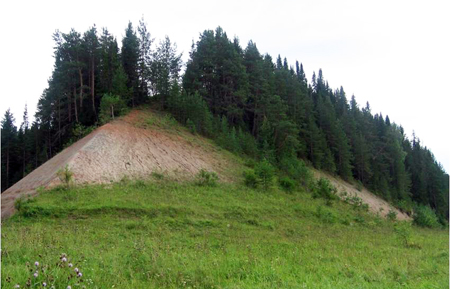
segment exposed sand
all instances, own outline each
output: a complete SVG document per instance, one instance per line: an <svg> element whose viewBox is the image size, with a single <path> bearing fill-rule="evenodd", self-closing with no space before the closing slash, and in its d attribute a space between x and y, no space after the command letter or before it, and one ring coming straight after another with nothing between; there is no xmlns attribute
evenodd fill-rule
<svg viewBox="0 0 450 289"><path fill-rule="evenodd" d="M355 186L331 175L321 171L313 170L315 178L325 177L338 189L338 195L342 192L347 192L348 196L356 196L362 199L362 202L369 205L369 210L375 214L379 214L381 216L386 217L390 210L396 211L398 220L411 220L411 218L407 215L398 210L388 203L388 202L373 194L365 188L362 188L360 192Z"/></svg>
<svg viewBox="0 0 450 289"><path fill-rule="evenodd" d="M176 178L190 178L198 173L202 169L217 172L222 180L227 180L230 168L233 164L217 148L201 137L195 135L195 141L189 141L182 133L178 134L174 131L167 131L160 129L139 128L134 123L146 115L141 111L132 111L128 116L104 125L66 149L36 169L24 178L1 194L1 217L7 217L14 213L14 201L21 196L34 196L38 187L48 188L60 184L57 174L58 170L68 164L73 174L75 184L94 183L107 183L119 181L125 176L131 178L148 178L152 172L158 172Z"/></svg>

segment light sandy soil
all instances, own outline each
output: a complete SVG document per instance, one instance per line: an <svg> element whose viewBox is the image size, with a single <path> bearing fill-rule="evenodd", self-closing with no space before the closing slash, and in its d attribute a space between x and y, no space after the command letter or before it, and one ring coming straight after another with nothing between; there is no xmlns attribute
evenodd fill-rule
<svg viewBox="0 0 450 289"><path fill-rule="evenodd" d="M387 202L379 197L373 194L365 188L362 188L360 192L355 186L331 175L321 171L313 170L314 176L316 178L325 177L337 188L339 196L343 192L347 192L349 197L356 196L362 199L362 202L369 205L369 209L372 213L377 214L377 213L381 216L386 217L390 210L396 211L398 220L411 220L411 218L407 215L395 208Z"/></svg>
<svg viewBox="0 0 450 289"><path fill-rule="evenodd" d="M141 111L132 111L128 116L104 125L66 149L36 169L24 178L1 194L1 217L7 217L14 213L14 201L21 196L33 196L37 194L36 190L40 187L47 188L61 184L56 172L67 164L73 173L73 177L76 184L94 183L107 183L119 181L125 176L131 179L148 178L153 172L162 173L167 176L179 179L193 177L202 169L216 172L224 182L232 178L230 173L237 165L229 157L225 157L222 151L205 139L198 136L192 136L191 140L187 137L189 133L182 130L166 130L158 128L140 128L136 123L145 119L145 113Z"/></svg>

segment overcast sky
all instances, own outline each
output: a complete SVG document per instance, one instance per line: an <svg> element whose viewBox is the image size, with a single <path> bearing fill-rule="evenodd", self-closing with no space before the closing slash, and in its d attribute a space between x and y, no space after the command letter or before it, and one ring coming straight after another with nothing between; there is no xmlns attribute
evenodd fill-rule
<svg viewBox="0 0 450 289"><path fill-rule="evenodd" d="M220 25L227 33L229 37L238 36L244 49L250 38L254 41L261 53L268 53L275 58L279 54L288 59L288 63L302 62L309 81L313 72L322 67L324 77L333 89L343 86L348 98L353 94L361 107L369 100L373 114L380 112L405 128L406 134L410 139L413 129L424 145L430 148L448 173L450 168L448 118L450 67L449 8L445 1L219 1L91 1L3 1L0 8L1 40L0 51L1 59L1 95L0 112L2 116L9 106L16 119L16 126L20 125L25 104L28 104L29 115L33 115L39 98L53 69L53 47L52 34L57 29L68 33L71 27L82 33L95 23L99 32L104 26L121 41L128 21L132 21L136 28L140 18L144 16L148 29L157 42L167 34L177 44L179 52L183 52L183 60L187 61L192 42L206 29L214 29Z"/></svg>

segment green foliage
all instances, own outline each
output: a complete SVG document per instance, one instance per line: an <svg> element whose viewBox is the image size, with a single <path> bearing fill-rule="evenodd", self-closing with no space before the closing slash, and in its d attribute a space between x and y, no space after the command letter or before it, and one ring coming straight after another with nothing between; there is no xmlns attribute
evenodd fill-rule
<svg viewBox="0 0 450 289"><path fill-rule="evenodd" d="M125 103L121 97L117 95L105 94L102 98L100 106L100 119L102 123L105 123L109 121L109 120L121 115L126 107Z"/></svg>
<svg viewBox="0 0 450 289"><path fill-rule="evenodd" d="M196 127L194 123L195 122L193 122L189 119L187 119L186 124L186 125L192 134L196 134Z"/></svg>
<svg viewBox="0 0 450 289"><path fill-rule="evenodd" d="M405 247L409 247L412 243L411 240L412 232L411 223L403 221L404 222L397 222L394 227L395 232L402 243Z"/></svg>
<svg viewBox="0 0 450 289"><path fill-rule="evenodd" d="M265 158L264 160L258 163L255 167L255 173L258 178L259 183L262 188L266 191L270 189L271 189L275 175L275 169Z"/></svg>
<svg viewBox="0 0 450 289"><path fill-rule="evenodd" d="M217 183L219 179L218 175L214 172L209 172L203 169L201 169L197 175L197 181L196 183L200 186L207 186L212 187L217 186Z"/></svg>
<svg viewBox="0 0 450 289"><path fill-rule="evenodd" d="M319 178L321 179L317 180L316 185L313 192L313 197L316 198L322 198L326 200L332 201L337 199L337 189L330 183L328 179L324 178Z"/></svg>
<svg viewBox="0 0 450 289"><path fill-rule="evenodd" d="M292 179L286 176L284 176L279 179L279 184L283 190L284 190L287 192L292 192L295 188L296 186L296 182Z"/></svg>
<svg viewBox="0 0 450 289"><path fill-rule="evenodd" d="M256 175L254 170L246 170L248 171L244 171L243 176L244 174L244 182L246 186L253 188L257 188L259 181L257 175Z"/></svg>
<svg viewBox="0 0 450 289"><path fill-rule="evenodd" d="M62 184L67 188L65 189L70 189L71 186L73 182L73 173L70 169L67 163L64 168L60 168L57 173L57 175Z"/></svg>
<svg viewBox="0 0 450 289"><path fill-rule="evenodd" d="M412 228L411 243L420 239L421 250L405 248L392 223L361 212L350 211L347 204L336 202L333 207L328 207L306 195L288 195L275 190L269 194L262 194L236 183L219 183L217 187L204 187L188 182L176 182L165 180L160 182L149 182L144 186L134 186L132 182L82 186L66 190L58 188L43 192L27 205L27 216L17 215L2 221L2 287L11 288L17 283L23 286L35 271L30 272L25 263L39 261L40 266L48 265L51 273L54 267L56 288L64 288L62 282L76 282L78 278L67 279L67 268L58 268L60 254L65 252L69 261L83 273L83 285L71 287L124 288L207 288L240 286L244 288L332 288L338 284L342 288L374 287L379 288L448 288L448 230ZM398 256L402 262L386 262ZM376 252L369 257L363 252ZM39 279L46 275L39 271Z"/></svg>
<svg viewBox="0 0 450 289"><path fill-rule="evenodd" d="M432 228L436 228L440 226L438 219L435 213L429 206L419 205L415 207L413 216L414 222L415 224L419 226Z"/></svg>
<svg viewBox="0 0 450 289"><path fill-rule="evenodd" d="M388 220L392 221L393 222L397 220L397 212L391 209L386 216Z"/></svg>
<svg viewBox="0 0 450 289"><path fill-rule="evenodd" d="M311 172L306 165L303 160L298 159L294 157L284 157L279 164L280 169L284 172L291 178L297 181L301 185L306 188L311 188L313 184L314 180Z"/></svg>

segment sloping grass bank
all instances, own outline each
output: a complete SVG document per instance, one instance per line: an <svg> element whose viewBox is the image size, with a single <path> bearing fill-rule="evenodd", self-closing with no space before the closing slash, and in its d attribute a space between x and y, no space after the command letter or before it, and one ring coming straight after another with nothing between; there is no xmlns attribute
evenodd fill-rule
<svg viewBox="0 0 450 289"><path fill-rule="evenodd" d="M162 180L151 182L138 181L99 186L76 187L69 190L55 189L41 193L35 200L23 202L20 212L2 224L2 288L14 288L15 283L25 289L28 278L31 286L42 287L42 282L46 282L48 287L96 288L449 288L449 265L448 230L436 230L413 227L408 237L415 246L406 246L395 229L395 223L378 218L348 204L336 201L331 204L322 199L313 199L309 193L301 192L286 193L275 189L265 192L254 190L238 184L220 184L215 187L201 187L191 183L179 183ZM75 267L82 272L82 277L76 277ZM32 276L38 269L38 277Z"/></svg>

